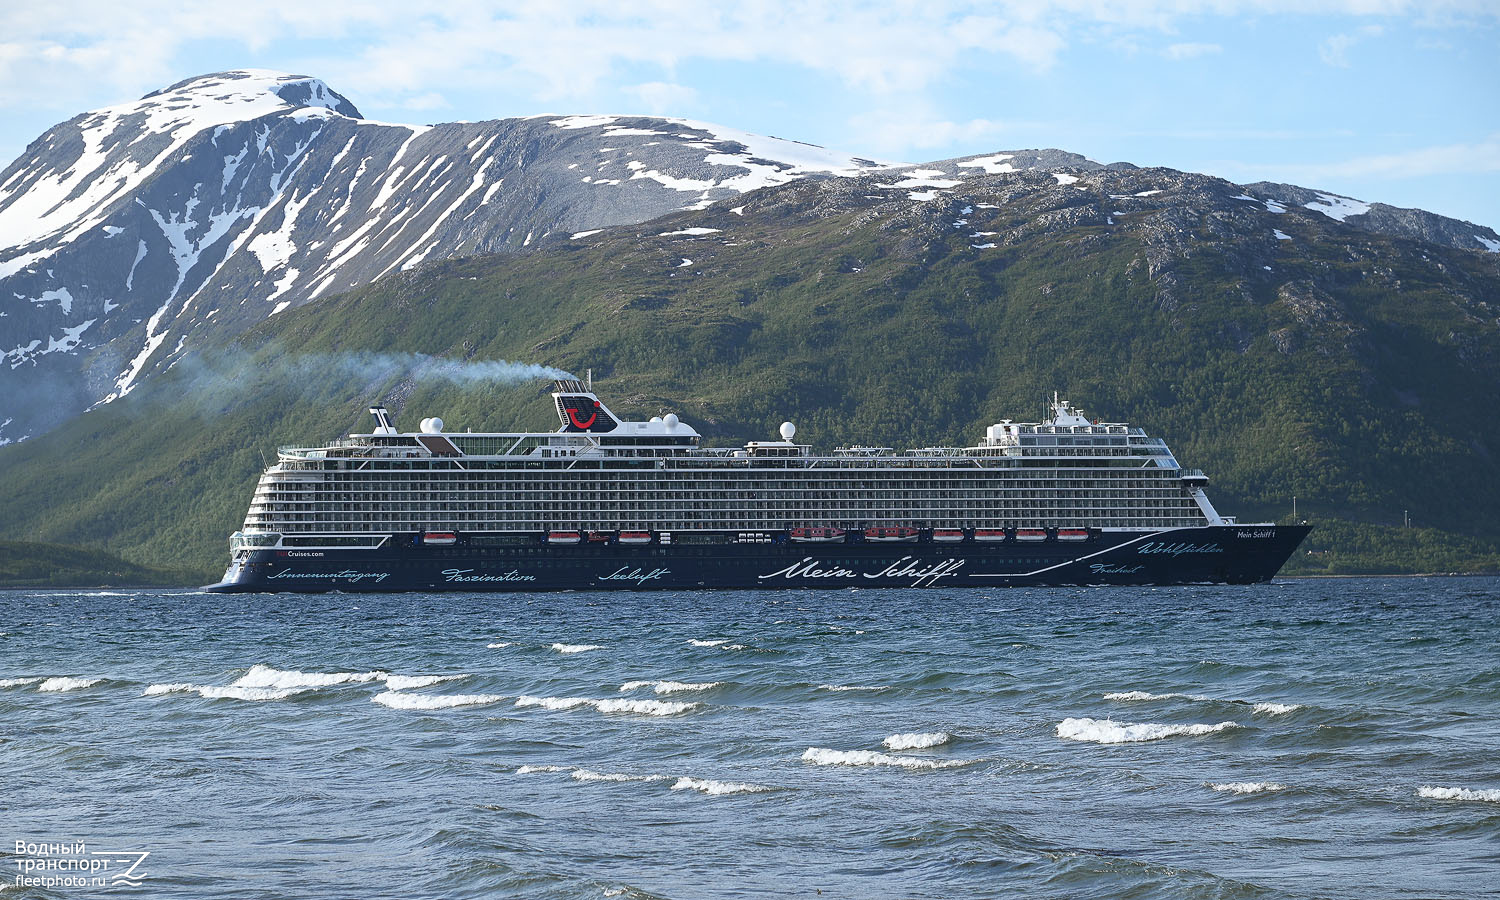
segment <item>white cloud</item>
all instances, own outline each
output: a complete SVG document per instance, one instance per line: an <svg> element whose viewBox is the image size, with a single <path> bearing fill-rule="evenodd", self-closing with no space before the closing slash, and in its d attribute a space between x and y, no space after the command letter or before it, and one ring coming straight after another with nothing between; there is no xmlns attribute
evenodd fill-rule
<svg viewBox="0 0 1500 900"><path fill-rule="evenodd" d="M1226 177L1243 182L1265 180L1310 184L1339 179L1361 179L1377 181L1390 181L1441 175L1463 175L1500 172L1500 133L1495 133L1476 143L1461 143L1417 148L1396 153L1360 156L1339 161L1270 166L1243 162L1226 162L1213 165L1213 169Z"/></svg>
<svg viewBox="0 0 1500 900"><path fill-rule="evenodd" d="M1177 60L1190 59L1210 55L1222 54L1223 48L1220 44L1204 43L1177 43L1169 46L1163 51L1163 55L1170 59Z"/></svg>
<svg viewBox="0 0 1500 900"><path fill-rule="evenodd" d="M422 111L447 108L451 106L449 102L441 93L433 92L429 92L405 98L399 103L403 108Z"/></svg>
<svg viewBox="0 0 1500 900"><path fill-rule="evenodd" d="M900 155L908 152L967 145L1002 149L1001 142L1023 130L1033 133L1047 130L1046 124L1006 122L980 118L957 121L946 119L914 99L850 117L848 121L850 144L868 152L880 155Z"/></svg>
<svg viewBox="0 0 1500 900"><path fill-rule="evenodd" d="M623 87L623 92L638 97L645 106L645 111L653 115L666 115L683 116L685 112L698 98L698 92L693 88L678 84L656 81Z"/></svg>
<svg viewBox="0 0 1500 900"><path fill-rule="evenodd" d="M1127 43L1133 35L1172 34L1181 23L1249 15L1327 15L1496 20L1500 7L1483 0L1216 0L1206 8L1178 0L825 0L708 4L678 0L571 0L567 3L538 3L531 0L450 0L441 4L391 0L341 0L272 4L227 0L51 0L0 4L0 104L51 104L72 113L104 83L129 96L199 71L183 67L189 50L214 43L259 54L284 47L305 73L400 104L442 85L473 84L476 88L525 93L536 100L588 100L612 88L623 66L657 67L670 85L676 66L693 61L781 63L832 75L853 89L882 95L923 90L978 55L1024 70L1046 72L1074 42L1104 32ZM1331 65L1347 65L1349 47L1369 30L1359 29L1327 39L1321 52ZM1165 53L1178 59L1218 52L1215 43L1177 43ZM224 68L266 60L225 59Z"/></svg>
<svg viewBox="0 0 1500 900"><path fill-rule="evenodd" d="M1366 25L1355 32L1336 34L1326 39L1319 47L1319 58L1327 65L1340 68L1350 68L1349 50L1365 38L1377 36L1384 32L1381 25Z"/></svg>

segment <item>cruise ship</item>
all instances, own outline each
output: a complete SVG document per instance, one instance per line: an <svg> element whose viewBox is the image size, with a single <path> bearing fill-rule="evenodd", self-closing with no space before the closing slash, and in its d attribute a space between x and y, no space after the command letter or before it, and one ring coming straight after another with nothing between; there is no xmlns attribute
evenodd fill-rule
<svg viewBox="0 0 1500 900"><path fill-rule="evenodd" d="M674 414L628 422L605 406L590 383L565 378L551 394L561 426L554 432L448 432L440 418L424 418L416 432L399 431L385 407L373 407L374 429L317 447L283 447L258 483L242 528L231 537L231 564L211 591L502 591L909 587L938 588L1056 585L1255 583L1271 580L1304 538L1309 527L1240 522L1219 514L1205 493L1207 475L1181 466L1165 442L1125 423L1092 421L1068 401L1055 398L1045 421L994 423L973 446L912 449L854 446L820 452L796 440L795 426L784 422L777 437L730 448L702 447L700 432Z"/></svg>

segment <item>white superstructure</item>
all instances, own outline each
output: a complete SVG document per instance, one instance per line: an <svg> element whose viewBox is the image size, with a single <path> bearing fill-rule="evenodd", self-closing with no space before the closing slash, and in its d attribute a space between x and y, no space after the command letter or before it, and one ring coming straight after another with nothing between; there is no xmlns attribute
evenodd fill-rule
<svg viewBox="0 0 1500 900"><path fill-rule="evenodd" d="M235 546L378 546L392 535L436 531L503 537L551 531L669 531L682 543L699 534L779 531L805 527L868 528L890 526L945 529L1072 528L1143 531L1224 524L1204 494L1205 475L1181 468L1164 442L1126 424L1091 422L1065 400L1055 400L1050 421L994 424L974 447L896 450L853 446L822 454L794 441L795 429L785 422L780 440L752 442L739 449L702 448L698 432L673 414L633 423L616 418L591 390L576 382L561 382L553 395L563 427L555 433L461 433L445 431L441 419L424 419L418 432L399 432L383 408L373 408L378 427L317 448L285 446L259 483Z"/></svg>

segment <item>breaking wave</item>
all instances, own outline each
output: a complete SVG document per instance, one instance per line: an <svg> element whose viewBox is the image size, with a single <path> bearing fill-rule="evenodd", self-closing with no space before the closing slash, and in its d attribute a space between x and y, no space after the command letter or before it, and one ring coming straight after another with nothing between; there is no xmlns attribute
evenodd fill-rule
<svg viewBox="0 0 1500 900"><path fill-rule="evenodd" d="M1067 718L1057 725L1056 730L1057 737L1071 740L1104 744L1114 744L1151 741L1181 735L1192 736L1205 735L1240 727L1237 722L1228 721L1212 724L1175 725L1152 723L1118 723L1111 720L1100 720L1089 718Z"/></svg>
<svg viewBox="0 0 1500 900"><path fill-rule="evenodd" d="M1483 789L1479 790L1464 788L1458 788L1431 786L1420 786L1417 792L1418 796L1427 799L1491 802L1500 802L1500 790L1492 789Z"/></svg>
<svg viewBox="0 0 1500 900"><path fill-rule="evenodd" d="M818 684L817 689L835 692L877 692L889 690L889 686L883 685L871 685L867 686L857 685Z"/></svg>
<svg viewBox="0 0 1500 900"><path fill-rule="evenodd" d="M42 681L43 677L17 677L13 678L0 679L0 689L15 687L38 683Z"/></svg>
<svg viewBox="0 0 1500 900"><path fill-rule="evenodd" d="M900 733L886 737L882 742L885 747L892 750L901 750L924 749L942 745L948 743L951 739L951 735L945 732L932 732L930 733Z"/></svg>
<svg viewBox="0 0 1500 900"><path fill-rule="evenodd" d="M824 748L810 747L801 756L801 760L817 765L869 766L892 766L910 769L940 769L967 765L974 760L936 760L905 756L900 757L876 751L861 750L843 751Z"/></svg>
<svg viewBox="0 0 1500 900"><path fill-rule="evenodd" d="M593 705L602 713L623 712L662 716L680 714L700 707L704 704L693 702L620 699L593 700Z"/></svg>
<svg viewBox="0 0 1500 900"><path fill-rule="evenodd" d="M696 790L709 795L724 795L744 793L756 793L772 791L772 787L742 782L727 782L708 779L702 779L686 776L681 776L672 784L671 790Z"/></svg>
<svg viewBox="0 0 1500 900"><path fill-rule="evenodd" d="M629 713L658 716L678 715L700 707L704 704L693 702L646 700L612 698L608 699L548 697L523 696L517 698L515 705L519 707L538 707L550 710L569 710L585 706L591 707L602 713Z"/></svg>
<svg viewBox="0 0 1500 900"><path fill-rule="evenodd" d="M708 795L723 795L766 792L776 790L767 786L742 782L731 782L685 776L650 774L609 773L571 766L527 764L516 769L516 775L568 772L571 779L586 783L657 783L671 781L671 790L695 790Z"/></svg>
<svg viewBox="0 0 1500 900"><path fill-rule="evenodd" d="M1288 704L1269 702L1260 703L1254 704L1252 708L1253 712L1269 715L1283 715L1303 708L1303 704Z"/></svg>
<svg viewBox="0 0 1500 900"><path fill-rule="evenodd" d="M553 643L550 648L562 654L573 654L603 649L603 645L585 644L575 644Z"/></svg>
<svg viewBox="0 0 1500 900"><path fill-rule="evenodd" d="M321 688L347 684L386 682L411 676L392 676L383 671L322 673L280 669L256 663L243 675L226 686L189 683L184 682L151 684L145 690L142 696L156 696L178 693L196 693L204 699L230 699L252 701L280 700ZM416 676L417 680L432 676ZM444 679L455 676L440 676Z"/></svg>
<svg viewBox="0 0 1500 900"><path fill-rule="evenodd" d="M494 642L487 644L487 649L501 649L514 646L516 642Z"/></svg>
<svg viewBox="0 0 1500 900"><path fill-rule="evenodd" d="M281 670L257 663L244 675L232 682L232 686L263 688L318 688L350 683L366 683L388 678L386 672L376 671L358 673L348 672L324 673Z"/></svg>
<svg viewBox="0 0 1500 900"><path fill-rule="evenodd" d="M670 780L670 776L660 775L643 775L612 773L602 773L584 769L575 769L570 773L570 777L577 781L586 782L649 782Z"/></svg>
<svg viewBox="0 0 1500 900"><path fill-rule="evenodd" d="M700 647L717 647L729 643L728 639L701 640L691 639L686 642L693 646Z"/></svg>
<svg viewBox="0 0 1500 900"><path fill-rule="evenodd" d="M1184 699L1196 701L1206 701L1214 699L1204 696L1173 692L1169 693L1157 694L1144 691L1135 690L1123 692L1107 693L1103 695L1103 699L1113 701L1155 701L1171 699Z"/></svg>
<svg viewBox="0 0 1500 900"><path fill-rule="evenodd" d="M143 691L143 696L156 696L174 693L197 693L205 699L231 699L251 701L279 700L313 690L311 686L273 688L232 685L227 686L200 685L189 683L164 683L150 685Z"/></svg>
<svg viewBox="0 0 1500 900"><path fill-rule="evenodd" d="M103 682L105 678L84 678L60 676L47 678L41 681L38 687L38 691L51 692L65 692L87 688Z"/></svg>
<svg viewBox="0 0 1500 900"><path fill-rule="evenodd" d="M393 675L385 676L384 681L389 691L400 691L430 686L435 684L467 678L468 674L417 676Z"/></svg>
<svg viewBox="0 0 1500 900"><path fill-rule="evenodd" d="M1225 792L1237 794L1248 794L1281 791L1287 789L1286 785L1274 782L1229 782L1227 783L1207 783L1207 787L1215 791Z"/></svg>
<svg viewBox="0 0 1500 900"><path fill-rule="evenodd" d="M1138 701L1158 701L1176 699L1198 702L1215 702L1251 705L1253 712L1268 715L1283 715L1303 708L1303 704L1293 704L1270 702L1253 703L1241 700L1223 700L1214 697L1176 692L1158 694L1144 691L1133 690L1131 691L1108 693L1101 695L1104 700L1129 702Z"/></svg>
<svg viewBox="0 0 1500 900"><path fill-rule="evenodd" d="M391 690L380 693L371 698L373 702L395 709L412 710L431 710L489 704L506 700L506 696L487 694L465 694L443 695L412 694Z"/></svg>
<svg viewBox="0 0 1500 900"><path fill-rule="evenodd" d="M624 683L619 689L623 692L651 686L655 693L662 694L703 691L721 686L723 682L709 682L693 683L664 680L637 680Z"/></svg>

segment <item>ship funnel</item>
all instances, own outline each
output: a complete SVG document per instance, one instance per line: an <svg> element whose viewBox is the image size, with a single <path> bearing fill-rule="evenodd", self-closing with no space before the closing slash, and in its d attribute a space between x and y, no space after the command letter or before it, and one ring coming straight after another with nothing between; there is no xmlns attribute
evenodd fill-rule
<svg viewBox="0 0 1500 900"><path fill-rule="evenodd" d="M377 425L374 434L393 435L397 432L391 421L387 410L383 405L380 405L369 408L369 412L376 418Z"/></svg>
<svg viewBox="0 0 1500 900"><path fill-rule="evenodd" d="M576 380L559 380L553 395L563 431L597 433L615 431L620 422L595 395Z"/></svg>

